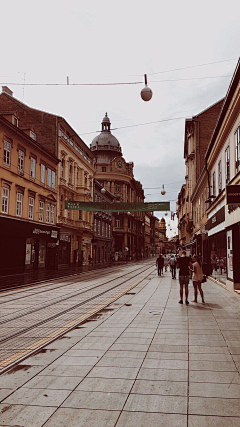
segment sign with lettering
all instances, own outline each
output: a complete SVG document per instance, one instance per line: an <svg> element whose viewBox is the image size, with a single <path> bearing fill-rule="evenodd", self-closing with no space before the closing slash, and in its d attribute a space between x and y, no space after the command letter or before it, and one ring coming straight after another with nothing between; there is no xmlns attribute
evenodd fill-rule
<svg viewBox="0 0 240 427"><path fill-rule="evenodd" d="M110 202L111 203L105 202L100 203L96 202L85 202L65 201L65 209L72 210L98 211L124 212L134 212L145 211L149 212L156 211L170 211L170 201L164 202L134 203Z"/></svg>
<svg viewBox="0 0 240 427"><path fill-rule="evenodd" d="M240 205L240 185L227 185L226 189L227 195L227 204L230 205Z"/></svg>

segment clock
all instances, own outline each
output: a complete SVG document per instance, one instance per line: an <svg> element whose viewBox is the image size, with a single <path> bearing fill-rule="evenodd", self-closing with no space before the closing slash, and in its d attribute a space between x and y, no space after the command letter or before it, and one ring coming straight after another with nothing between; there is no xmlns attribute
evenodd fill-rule
<svg viewBox="0 0 240 427"><path fill-rule="evenodd" d="M122 161L118 161L117 163L119 167L122 167Z"/></svg>

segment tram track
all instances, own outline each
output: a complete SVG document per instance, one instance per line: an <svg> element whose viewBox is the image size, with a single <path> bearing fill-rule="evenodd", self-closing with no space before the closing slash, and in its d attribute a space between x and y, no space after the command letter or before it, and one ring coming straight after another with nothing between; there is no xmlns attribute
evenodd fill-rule
<svg viewBox="0 0 240 427"><path fill-rule="evenodd" d="M41 307L34 308L26 313L22 313L22 314L6 320L0 321L0 325L2 325L21 318L28 315L38 312L38 311L48 309L48 308L67 300L81 296L90 291L97 290L102 287L113 281L111 278L110 280L101 284L93 286L89 288L82 290L76 294L75 292L72 292L72 295L66 296L65 295L60 299L58 299L53 302L48 303ZM75 305L71 306L71 308L66 309L51 317L41 322L39 322L31 327L36 327L46 322L50 321L50 320L68 312L108 292L120 286L126 282L126 277L123 281L116 285L107 289L106 291L103 291ZM135 274L128 278L127 281L146 271L149 267L143 269L137 274ZM121 279L125 276L129 276L131 274L127 273L118 277L113 280ZM6 341L6 339L2 340L0 338L0 343ZM15 334L7 339L9 339L17 335ZM25 331L30 330L27 327ZM136 273L136 271L133 272Z"/></svg>
<svg viewBox="0 0 240 427"><path fill-rule="evenodd" d="M102 283L88 286L76 293L76 289L71 291L71 295L60 295L50 302L49 299L36 308L32 306L17 314L13 313L0 322L3 333L0 342L0 356L2 355L0 363L0 370L5 369L9 364L16 363L21 359L25 358L43 346L64 334L81 323L89 317L125 294L134 287L149 276L153 270L153 264L146 263L143 265L139 266L133 271L122 271L119 275L119 271L112 277ZM74 283L69 283L69 286L76 286L80 280L74 280ZM16 299L7 301L11 304L16 303ZM62 284L58 289L61 294ZM19 339L23 346L18 345ZM58 292L54 288L53 292Z"/></svg>

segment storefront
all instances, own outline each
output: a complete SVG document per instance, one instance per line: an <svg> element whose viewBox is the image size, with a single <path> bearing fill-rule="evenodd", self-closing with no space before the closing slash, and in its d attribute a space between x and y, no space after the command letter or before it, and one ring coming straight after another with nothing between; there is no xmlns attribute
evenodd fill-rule
<svg viewBox="0 0 240 427"><path fill-rule="evenodd" d="M35 269L58 269L58 262L57 257L59 242L59 227L51 225L42 224L4 217L0 217L0 251L1 255L0 260L0 274L13 274Z"/></svg>
<svg viewBox="0 0 240 427"><path fill-rule="evenodd" d="M60 232L59 249L58 257L58 261L59 265L63 266L64 265L69 266L70 264L71 243L71 236L69 232Z"/></svg>
<svg viewBox="0 0 240 427"><path fill-rule="evenodd" d="M227 241L225 225L225 205L217 211L212 214L207 223L205 228L208 232L208 274L212 276L215 279L225 284L227 280Z"/></svg>
<svg viewBox="0 0 240 427"><path fill-rule="evenodd" d="M232 291L240 289L240 264L239 260L240 238L240 208L237 206L230 206L226 208L226 226L227 252L226 256L227 272L227 288Z"/></svg>

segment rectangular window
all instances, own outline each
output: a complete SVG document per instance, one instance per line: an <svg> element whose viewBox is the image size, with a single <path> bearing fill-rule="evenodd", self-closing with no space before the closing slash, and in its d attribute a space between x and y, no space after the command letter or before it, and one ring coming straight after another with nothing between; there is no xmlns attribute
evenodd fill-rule
<svg viewBox="0 0 240 427"><path fill-rule="evenodd" d="M236 174L240 169L240 125L235 133L235 149L236 157L235 161L236 169Z"/></svg>
<svg viewBox="0 0 240 427"><path fill-rule="evenodd" d="M4 213L8 214L9 198L9 189L4 187L2 189L2 213Z"/></svg>
<svg viewBox="0 0 240 427"><path fill-rule="evenodd" d="M32 131L30 129L30 137L34 140L36 141L36 134Z"/></svg>
<svg viewBox="0 0 240 427"><path fill-rule="evenodd" d="M46 207L46 223L50 223L50 204L47 204Z"/></svg>
<svg viewBox="0 0 240 427"><path fill-rule="evenodd" d="M45 184L45 169L46 169L44 164L41 164L41 183Z"/></svg>
<svg viewBox="0 0 240 427"><path fill-rule="evenodd" d="M120 220L118 219L116 219L116 228L120 228Z"/></svg>
<svg viewBox="0 0 240 427"><path fill-rule="evenodd" d="M106 172L106 167L102 167L102 172Z"/></svg>
<svg viewBox="0 0 240 427"><path fill-rule="evenodd" d="M226 184L228 184L230 180L230 151L229 146L228 146L225 151L225 166L226 180Z"/></svg>
<svg viewBox="0 0 240 427"><path fill-rule="evenodd" d="M39 201L39 221L42 222L44 221L44 203L43 201Z"/></svg>
<svg viewBox="0 0 240 427"><path fill-rule="evenodd" d="M94 222L94 233L96 233L97 229L97 221L95 217Z"/></svg>
<svg viewBox="0 0 240 427"><path fill-rule="evenodd" d="M101 223L98 219L97 224L97 234L100 235L100 231Z"/></svg>
<svg viewBox="0 0 240 427"><path fill-rule="evenodd" d="M51 205L51 212L50 223L53 224L54 224L55 210L55 206L53 205Z"/></svg>
<svg viewBox="0 0 240 427"><path fill-rule="evenodd" d="M47 170L47 184L50 188L51 186L51 170L49 167Z"/></svg>
<svg viewBox="0 0 240 427"><path fill-rule="evenodd" d="M33 220L34 218L34 199L33 197L29 197L29 205L28 214L28 218Z"/></svg>
<svg viewBox="0 0 240 427"><path fill-rule="evenodd" d="M36 175L36 159L32 157L30 159L30 177L34 179L35 179Z"/></svg>
<svg viewBox="0 0 240 427"><path fill-rule="evenodd" d="M8 166L10 166L11 154L11 144L9 142L5 141L4 142L4 164Z"/></svg>
<svg viewBox="0 0 240 427"><path fill-rule="evenodd" d="M82 212L83 211L79 210L79 220L82 220Z"/></svg>
<svg viewBox="0 0 240 427"><path fill-rule="evenodd" d="M212 183L212 190L213 194L211 195L216 196L216 176L215 172L213 172Z"/></svg>
<svg viewBox="0 0 240 427"><path fill-rule="evenodd" d="M21 193L17 193L17 197L16 210L16 216L21 217L22 217L23 200L23 194Z"/></svg>
<svg viewBox="0 0 240 427"><path fill-rule="evenodd" d="M218 184L219 194L222 190L222 170L221 159L218 164Z"/></svg>
<svg viewBox="0 0 240 427"><path fill-rule="evenodd" d="M12 118L12 124L18 127L18 118L17 117L13 115Z"/></svg>
<svg viewBox="0 0 240 427"><path fill-rule="evenodd" d="M116 191L119 192L120 192L121 188L120 184L116 184Z"/></svg>
<svg viewBox="0 0 240 427"><path fill-rule="evenodd" d="M18 156L18 171L21 173L25 172L24 171L24 153L23 151L19 149Z"/></svg>
<svg viewBox="0 0 240 427"><path fill-rule="evenodd" d="M55 171L52 171L52 188L56 189L55 188L56 175Z"/></svg>

